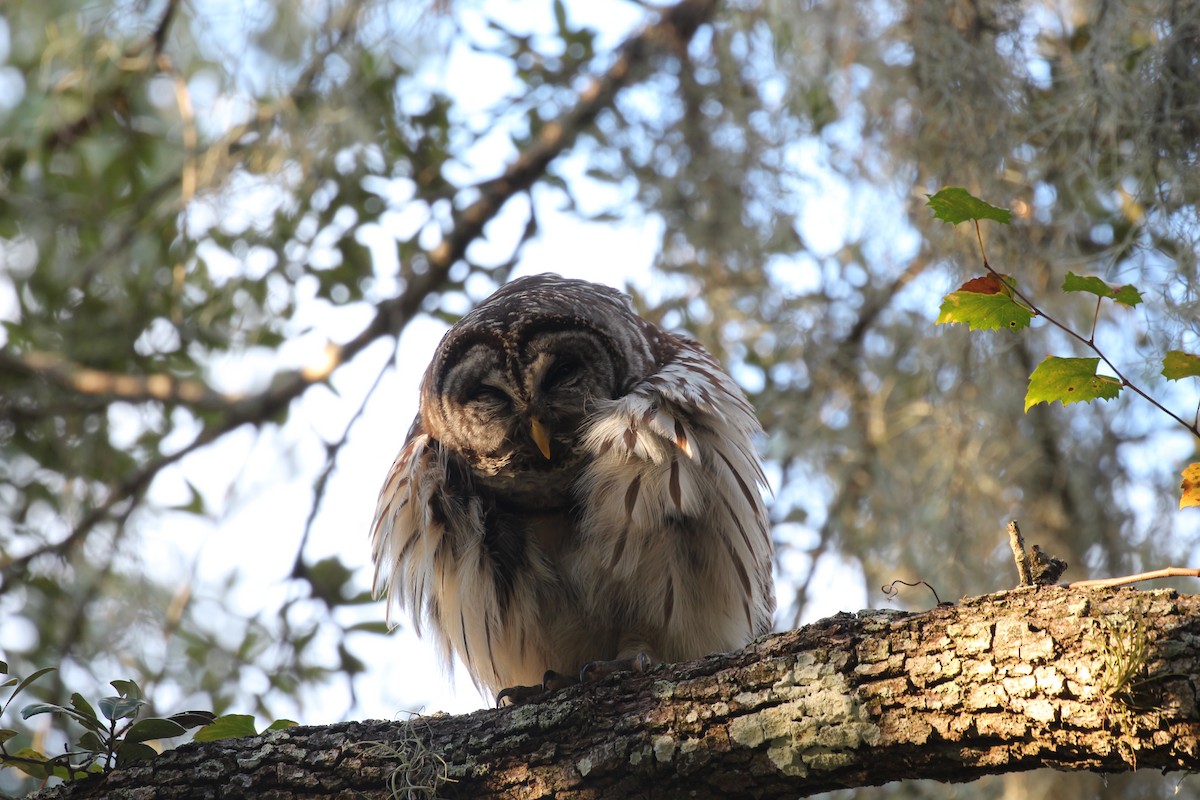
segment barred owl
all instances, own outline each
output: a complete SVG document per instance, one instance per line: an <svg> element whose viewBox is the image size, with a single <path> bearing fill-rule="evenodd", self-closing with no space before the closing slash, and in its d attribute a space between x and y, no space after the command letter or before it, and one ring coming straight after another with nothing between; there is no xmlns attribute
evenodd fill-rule
<svg viewBox="0 0 1200 800"><path fill-rule="evenodd" d="M422 380L419 412L380 492L371 538L378 590L432 630L447 663L457 655L477 685L496 693L509 687L540 686L547 675L579 675L582 669L640 667L656 661L674 662L739 648L769 629L774 608L771 574L772 546L760 490L766 482L751 439L761 428L745 395L696 340L662 330L634 313L626 296L605 286L549 274L513 280L448 330Z"/></svg>

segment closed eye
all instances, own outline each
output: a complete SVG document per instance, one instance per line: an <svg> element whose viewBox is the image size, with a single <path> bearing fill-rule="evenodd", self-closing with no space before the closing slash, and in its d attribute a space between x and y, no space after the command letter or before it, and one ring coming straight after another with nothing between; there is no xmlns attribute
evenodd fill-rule
<svg viewBox="0 0 1200 800"><path fill-rule="evenodd" d="M547 391L574 383L582 374L583 370L582 365L579 361L569 358L562 358L555 361L542 380L541 386L543 391Z"/></svg>
<svg viewBox="0 0 1200 800"><path fill-rule="evenodd" d="M490 405L502 405L507 406L510 402L510 397L505 391L498 387L488 384L480 384L472 390L467 399L467 403L480 403Z"/></svg>

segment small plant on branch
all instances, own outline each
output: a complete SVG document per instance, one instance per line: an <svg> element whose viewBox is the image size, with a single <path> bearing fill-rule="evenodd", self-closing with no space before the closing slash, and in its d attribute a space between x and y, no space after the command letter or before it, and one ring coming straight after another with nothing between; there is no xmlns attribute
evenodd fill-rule
<svg viewBox="0 0 1200 800"><path fill-rule="evenodd" d="M109 683L118 694L100 698L95 707L78 692L72 694L69 705L34 703L20 709L23 720L42 714L62 715L83 728L83 733L61 755L49 756L29 746L10 751L7 744L19 735L17 730L0 729L0 767L16 768L32 777L43 780L53 777L69 780L154 757L159 752L147 742L180 736L190 730L213 722L215 715L205 711L187 711L163 718L153 717L136 719L147 704L137 683L130 680L115 680ZM39 670L23 679L9 677L0 684L0 688L15 687L7 700L0 704L1 716L17 696L40 678L53 671L52 667ZM8 676L8 665L0 660L0 675Z"/></svg>
<svg viewBox="0 0 1200 800"><path fill-rule="evenodd" d="M1068 274L1062 286L1063 292L1091 294L1097 298L1090 331L1085 336L1045 312L1020 290L1017 280L994 269L986 257L979 221L988 220L1010 225L1011 213L975 197L961 187L948 187L926 197L935 217L953 225L967 221L973 221L985 274L970 279L943 299L936 324L965 323L972 330L1022 330L1038 316L1090 350L1095 356L1082 357L1047 356L1031 373L1025 399L1025 411L1040 403L1060 402L1065 406L1072 403L1115 399L1126 387L1178 423L1200 441L1200 404L1190 422L1172 411L1131 381L1095 343L1096 326L1105 300L1129 309L1142 302L1142 292L1132 285L1112 286L1096 276ZM1200 355L1172 349L1163 357L1161 374L1169 380L1200 377ZM1183 471L1179 507L1200 506L1200 463L1191 463ZM1111 375L1098 372L1102 362Z"/></svg>

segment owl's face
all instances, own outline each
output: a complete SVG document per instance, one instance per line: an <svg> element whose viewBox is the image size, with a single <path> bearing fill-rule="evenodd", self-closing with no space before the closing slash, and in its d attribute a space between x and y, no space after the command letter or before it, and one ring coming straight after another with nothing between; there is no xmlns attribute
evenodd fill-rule
<svg viewBox="0 0 1200 800"><path fill-rule="evenodd" d="M598 402L617 398L645 374L653 362L638 320L619 293L597 293L597 287L548 276L538 276L512 282L457 323L444 337L423 381L421 417L424 427L443 447L461 456L481 480L499 489L518 492L562 488L555 476L568 477L577 466L579 430Z"/></svg>

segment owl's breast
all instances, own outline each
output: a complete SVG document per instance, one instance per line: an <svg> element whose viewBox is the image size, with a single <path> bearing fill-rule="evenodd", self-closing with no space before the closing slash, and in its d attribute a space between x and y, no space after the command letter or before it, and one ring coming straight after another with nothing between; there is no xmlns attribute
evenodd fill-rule
<svg viewBox="0 0 1200 800"><path fill-rule="evenodd" d="M476 485L488 493L496 506L507 509L534 512L568 510L575 502L575 485L582 471L583 460L578 453L565 449L548 460L538 454L534 457L512 454L494 458L480 457L471 463Z"/></svg>

